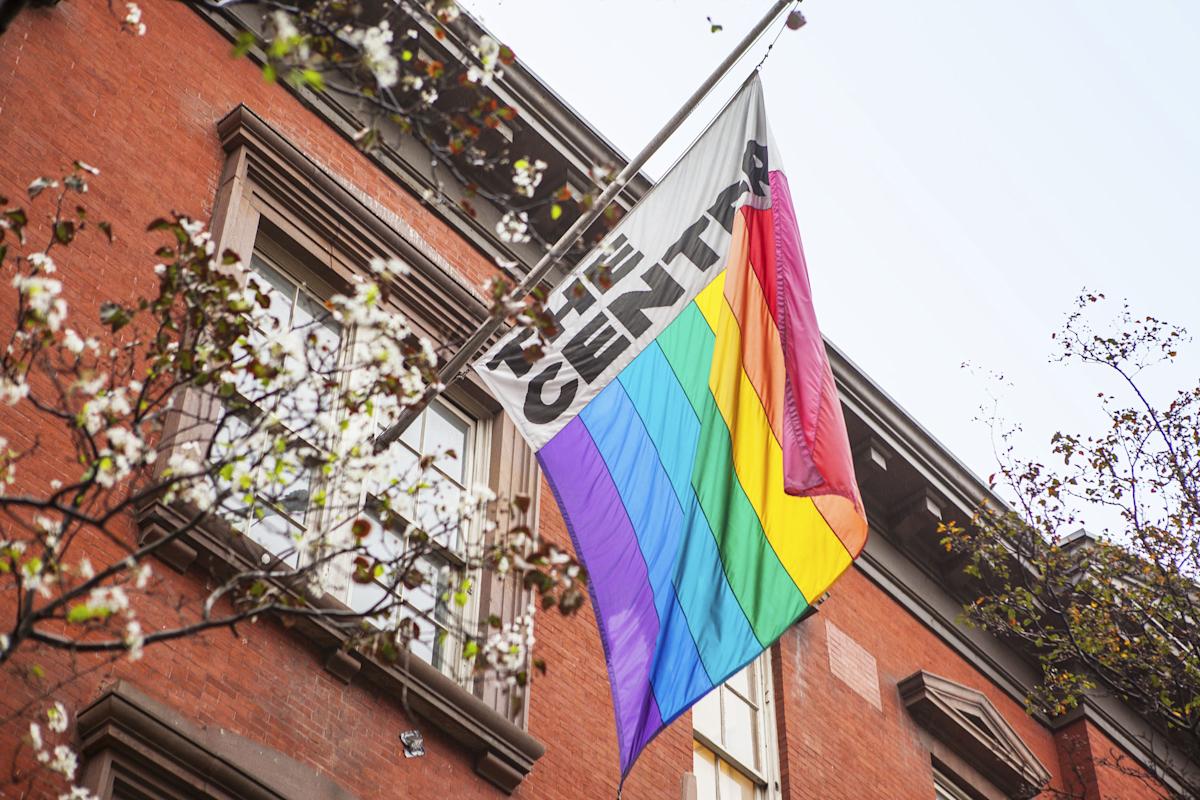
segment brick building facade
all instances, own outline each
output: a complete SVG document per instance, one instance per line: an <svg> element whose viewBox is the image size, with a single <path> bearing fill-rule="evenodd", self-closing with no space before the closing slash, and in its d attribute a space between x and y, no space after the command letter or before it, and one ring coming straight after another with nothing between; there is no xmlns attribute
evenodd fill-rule
<svg viewBox="0 0 1200 800"><path fill-rule="evenodd" d="M1181 764L1151 726L1113 699L1097 698L1062 720L1027 716L1021 698L1036 676L1028 660L999 641L958 624L958 577L937 544L937 520L964 517L986 489L842 355L831 351L873 530L867 551L822 604L745 673L653 741L624 787L625 798L899 799L1028 797L1044 787L1083 797L1151 798L1153 786L1095 762L1115 752L1144 767ZM0 39L0 195L19 196L33 175L53 174L77 158L103 168L88 200L119 226L114 247L82 243L60 267L67 301L78 316L93 314L99 299L131 297L149 282L153 237L140 232L143 223L173 209L210 221L223 246L298 262L311 284L344 282L372 254L398 255L414 266L411 317L432 336L458 336L484 314L479 288L500 256L526 268L538 258L536 249L499 242L491 231L499 212L483 206L474 218L449 205L431 208L418 200L429 183L428 159L411 140L367 157L354 146L355 113L330 99L266 83L252 60L229 58L230 36L255 21L250 10L202 11L165 0L144 2L149 34L141 40L120 32L118 20L100 0L66 0L50 8L25 10ZM319 627L261 623L151 647L140 662L120 661L77 678L63 693L78 716L84 780L104 796L293 797L607 798L616 795L616 741L600 642L589 608L572 620L548 613L537 620L538 653L549 663L514 722L503 713L509 698L486 686L467 691L432 665L389 666L337 650L337 632ZM518 135L563 180L582 184L588 165L620 161L620 154L518 63L495 90L522 113ZM476 453L473 469L498 491L531 490L542 536L570 545L565 527L527 449L480 387L466 384L448 398ZM222 554L219 532L199 534L171 553L160 573L174 596L201 597ZM0 434L18 446L38 435L51 454L58 435L3 407ZM21 707L32 688L12 671L0 677L0 715ZM130 540L169 521L170 509L152 508L126 522ZM25 480L65 479L68 466L46 457L21 473ZM521 600L482 586L478 609L508 613ZM0 763L8 764L26 723L16 720L0 731ZM404 759L398 733L415 727L424 735L425 756ZM166 602L141 614L147 627L171 619ZM649 188L640 178L621 197L626 207Z"/></svg>

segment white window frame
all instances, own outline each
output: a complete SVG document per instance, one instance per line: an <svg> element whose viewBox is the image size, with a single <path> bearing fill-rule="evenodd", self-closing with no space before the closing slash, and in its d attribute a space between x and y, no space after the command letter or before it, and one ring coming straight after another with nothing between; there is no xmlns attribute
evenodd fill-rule
<svg viewBox="0 0 1200 800"><path fill-rule="evenodd" d="M933 772L934 800L973 800L973 798L961 789L948 777L941 771L935 768Z"/></svg>
<svg viewBox="0 0 1200 800"><path fill-rule="evenodd" d="M457 455L464 460L463 477L461 483L446 475L435 463L433 468L468 492L476 485L487 483L486 466L489 462L491 435L491 419L477 419L451 399L439 398L430 403L448 411L466 424L466 452ZM481 568L469 569L469 548L478 548L483 539L483 520L477 516L462 532L458 551L434 542L430 544L435 555L463 571L463 575L471 584L466 605L460 608L451 603L452 618L447 626L450 634L479 618L479 584L482 574ZM471 688L474 676L471 663L457 656L452 634L439 644L436 640L430 646L439 650L442 672L467 689ZM349 579L350 565L348 560L343 564L333 566L334 576L330 581L332 593L349 607L355 584ZM369 499L366 492L357 502L358 508L365 508ZM383 530L371 534L401 536L395 532ZM420 623L424 627L440 627L431 620ZM424 422L424 413L412 423ZM400 602L406 602L402 591Z"/></svg>
<svg viewBox="0 0 1200 800"><path fill-rule="evenodd" d="M242 280L247 281L259 273L253 266L254 259L259 259L272 269L296 285L296 292L292 300L292 314L300 294L307 294L310 299L322 302L334 293L334 289L309 269L295 251L303 249L298 243L284 242L260 229L255 236L250 264L243 268ZM272 503L264 503L289 524L302 530L302 541L315 528L325 524L326 510L309 505L303 523L298 522L289 512ZM306 549L301 546L292 554L286 557L257 541L271 553L297 569L307 564ZM353 345L353 330L342 327L340 335L338 362L342 364ZM309 493L310 497L329 482L316 470L310 476ZM254 519L247 518L234 526L243 534L254 538L250 532Z"/></svg>
<svg viewBox="0 0 1200 800"><path fill-rule="evenodd" d="M746 763L721 744L693 725L693 737L695 742L715 756L719 764L723 762L754 783L756 800L778 800L780 796L778 748L774 706L774 690L771 663L771 650L767 649L746 667L751 670L750 689L757 697L748 698L739 691L726 683L712 690L720 697L720 723L724 728L726 693L732 693L740 701L746 702L754 709L757 767ZM720 789L718 780L717 793L720 800Z"/></svg>
<svg viewBox="0 0 1200 800"><path fill-rule="evenodd" d="M259 227L254 238L253 255L298 286L298 291L321 303L337 291L304 263L301 253L306 252L300 243ZM434 465L444 476L469 491L478 484L486 484L492 420L473 416L452 398L433 401L466 424L465 452L457 455L464 461L463 478L459 482ZM324 487L333 501L321 509L310 504L303 526L281 509L273 509L291 524L302 528L306 535L313 529L327 528L331 533L355 519L365 509L368 498L365 493L353 501L338 489L337 482L314 472L309 489L310 495ZM469 690L474 679L471 664L458 656L454 649L453 634L478 618L480 569L463 573L472 582L467 604L461 608L450 602L451 617L446 625L450 633L440 645L435 640L431 647L440 648L441 672ZM469 547L478 549L483 539L482 519L474 519L462 532L457 549L435 545L438 556L454 567L468 566ZM350 577L352 558L348 557L326 567L325 577L331 596L349 606L353 587ZM339 362L345 363L358 344L353 327L341 330ZM300 568L306 564L306 550L302 547L289 562ZM252 260L244 267L243 280L256 275ZM253 520L248 519L236 527L247 535ZM422 628L436 627L432 621L426 621Z"/></svg>

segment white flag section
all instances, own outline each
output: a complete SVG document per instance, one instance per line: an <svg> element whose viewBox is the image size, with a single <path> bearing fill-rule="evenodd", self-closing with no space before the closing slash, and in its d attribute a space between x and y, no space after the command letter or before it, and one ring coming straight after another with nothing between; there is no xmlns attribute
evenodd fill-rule
<svg viewBox="0 0 1200 800"><path fill-rule="evenodd" d="M724 268L720 254L728 252L737 208L747 205L762 209L770 206L769 172L782 169L782 164L767 161L778 152L770 140L761 84L754 76L668 174L553 291L545 305L557 319L559 331L534 364L525 359L523 348L534 334L520 329L502 339L473 365L537 452L675 319Z"/></svg>

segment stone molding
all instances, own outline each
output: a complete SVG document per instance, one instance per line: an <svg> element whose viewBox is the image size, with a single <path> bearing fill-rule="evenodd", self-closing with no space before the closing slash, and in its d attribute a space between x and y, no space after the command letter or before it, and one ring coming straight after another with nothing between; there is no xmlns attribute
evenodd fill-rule
<svg viewBox="0 0 1200 800"><path fill-rule="evenodd" d="M970 765L981 772L1008 796L1019 798L1033 798L1048 784L1051 774L987 698L981 692L924 671L919 671L901 681L898 686L902 701L912 716L929 732Z"/></svg>
<svg viewBox="0 0 1200 800"><path fill-rule="evenodd" d="M85 762L82 783L102 798L114 796L166 796L198 800L357 800L353 795L324 774L273 749L247 739L222 728L196 724L171 707L153 699L126 681L118 681L77 715L77 730L81 743L80 750Z"/></svg>

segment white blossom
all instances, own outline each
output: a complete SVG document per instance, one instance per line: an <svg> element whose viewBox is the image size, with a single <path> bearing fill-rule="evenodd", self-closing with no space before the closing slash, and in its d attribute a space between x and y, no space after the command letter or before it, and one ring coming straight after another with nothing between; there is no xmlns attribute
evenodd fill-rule
<svg viewBox="0 0 1200 800"><path fill-rule="evenodd" d="M530 238L528 231L528 217L527 212L508 210L501 218L496 225L496 231L501 240L508 242L519 243L529 242Z"/></svg>
<svg viewBox="0 0 1200 800"><path fill-rule="evenodd" d="M98 395L101 392L108 381L108 375L101 373L91 377L77 381L74 387L79 393L90 396Z"/></svg>
<svg viewBox="0 0 1200 800"><path fill-rule="evenodd" d="M32 746L35 751L41 751L44 747L44 743L42 738L40 725L33 721L30 725L30 741Z"/></svg>
<svg viewBox="0 0 1200 800"><path fill-rule="evenodd" d="M510 674L510 682L515 682L515 673L525 667L529 650L534 644L533 627L533 614L531 610L499 630L490 634L481 649L480 653L486 665L501 674Z"/></svg>
<svg viewBox="0 0 1200 800"><path fill-rule="evenodd" d="M374 76L380 87L389 88L397 84L399 77L399 60L392 54L390 45L393 39L393 34L387 21L383 20L378 25L363 29L350 30L345 36L349 43L360 48L362 63Z"/></svg>
<svg viewBox="0 0 1200 800"><path fill-rule="evenodd" d="M72 353L78 355L84 350L85 345L84 341L73 329L67 328L64 333L62 343L65 348Z"/></svg>
<svg viewBox="0 0 1200 800"><path fill-rule="evenodd" d="M66 745L59 745L54 748L53 757L49 759L47 764L48 768L61 774L69 780L73 780L77 767L77 759L76 755L72 749Z"/></svg>
<svg viewBox="0 0 1200 800"><path fill-rule="evenodd" d="M41 596L46 598L50 597L50 589L55 580L54 574L42 569L41 559L31 558L22 565L23 583L25 589L38 592Z"/></svg>
<svg viewBox="0 0 1200 800"><path fill-rule="evenodd" d="M69 718L66 709L61 702L55 702L55 704L47 710L48 726L52 732L60 734L66 732L69 722Z"/></svg>
<svg viewBox="0 0 1200 800"><path fill-rule="evenodd" d="M379 275L390 276L404 276L411 273L411 269L408 264L401 260L396 258L372 258L369 262L369 266L372 272Z"/></svg>
<svg viewBox="0 0 1200 800"><path fill-rule="evenodd" d="M140 623L136 620L129 620L126 625L124 642L128 648L129 659L136 661L142 659L145 639Z"/></svg>
<svg viewBox="0 0 1200 800"><path fill-rule="evenodd" d="M96 586L89 594L87 604L90 609L109 615L127 612L130 608L128 596L124 589L120 586Z"/></svg>
<svg viewBox="0 0 1200 800"><path fill-rule="evenodd" d="M36 271L48 274L52 273L56 271L56 266L53 260L48 254L40 252L31 253L27 258L27 263Z"/></svg>
<svg viewBox="0 0 1200 800"><path fill-rule="evenodd" d="M143 563L133 568L134 574L134 585L136 589L141 590L145 589L148 583L152 573L152 569L150 563Z"/></svg>
<svg viewBox="0 0 1200 800"><path fill-rule="evenodd" d="M460 11L454 0L450 0L440 4L437 10L437 16L442 22L447 24L455 22L460 17Z"/></svg>
<svg viewBox="0 0 1200 800"><path fill-rule="evenodd" d="M276 10L271 13L271 23L277 38L286 39L298 38L300 34L299 30L294 23L290 14L282 10Z"/></svg>
<svg viewBox="0 0 1200 800"><path fill-rule="evenodd" d="M526 158L522 158L513 163L513 175L512 180L515 187L515 193L521 196L532 197L536 188L541 183L543 175L548 166L546 162L540 159L532 161Z"/></svg>
<svg viewBox="0 0 1200 800"><path fill-rule="evenodd" d="M502 77L502 72L499 68L500 44L490 36L482 36L478 45L472 46L471 50L479 61L479 66L473 65L469 68L467 76L472 83L477 83L482 86L487 86L495 79Z"/></svg>
<svg viewBox="0 0 1200 800"><path fill-rule="evenodd" d="M17 376L16 380L11 379L6 375L0 373L0 399L9 405L14 405L29 394L29 386L25 381L23 376Z"/></svg>
<svg viewBox="0 0 1200 800"><path fill-rule="evenodd" d="M124 19L125 23L140 36L144 36L146 32L146 26L142 21L142 12L139 6L133 2L127 2L126 7L127 13Z"/></svg>
<svg viewBox="0 0 1200 800"><path fill-rule="evenodd" d="M59 795L58 800L96 800L96 797L88 790L82 787L72 786L70 791Z"/></svg>
<svg viewBox="0 0 1200 800"><path fill-rule="evenodd" d="M66 315L67 309L66 302L60 297L62 286L61 282L55 279L43 277L36 272L29 275L16 275L11 283L25 299L29 311L33 319L44 324L52 331L57 331Z"/></svg>

